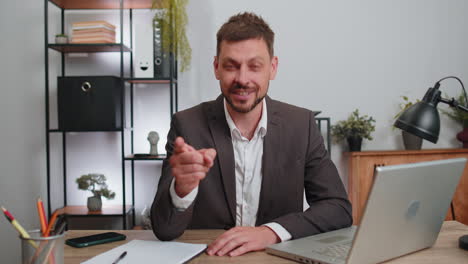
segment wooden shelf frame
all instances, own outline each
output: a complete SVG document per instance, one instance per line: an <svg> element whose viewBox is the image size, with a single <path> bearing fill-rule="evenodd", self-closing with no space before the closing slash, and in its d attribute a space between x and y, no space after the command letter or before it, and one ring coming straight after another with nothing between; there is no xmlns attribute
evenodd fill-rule
<svg viewBox="0 0 468 264"><path fill-rule="evenodd" d="M65 33L65 17L69 10L113 9L120 18L120 36L124 35L124 9L128 10L129 24L130 36L131 41L133 34L133 9L151 9L152 0L44 0L44 27L45 77L46 143L46 158L48 206L48 214L51 215L51 144L50 133L61 134L62 142L63 182L63 207L67 208L67 171L66 167L67 155L66 147L68 133L97 132L120 132L121 141L122 185L122 205L115 207L119 214L110 214L116 216L122 216L123 229L127 229L127 223L135 224L135 161L162 161L166 156L146 157L136 157L130 153L134 153L133 104L134 91L138 84L161 84L168 85L170 90L170 118L178 109L177 61L173 53L169 54L170 66L170 78L134 78L132 41L125 45L121 36L120 43L112 43L60 44L50 43L49 36L49 7L58 8L61 13L61 32ZM61 60L61 76L66 76L66 66L65 54L70 53L90 53L113 52L120 53L120 78L128 84L124 88L129 90L129 94L130 108L130 127L121 128L116 130L108 131L67 131L51 128L50 121L50 92L49 87L50 83L49 68L49 54L53 50L60 52ZM124 53L129 54L129 62L130 71L126 72L127 67L124 63ZM130 176L131 186L126 186L128 174L125 170L129 164L131 168ZM81 214L80 217L100 217L100 214ZM130 140L130 149L126 150L126 144L125 139ZM123 110L121 116L122 124L126 123ZM126 220L128 215L132 215L133 221ZM131 199L127 198L127 191L131 191ZM130 208L124 205L130 202L132 204ZM130 131L130 135L126 135L124 132ZM122 104L127 103L123 99Z"/></svg>
<svg viewBox="0 0 468 264"><path fill-rule="evenodd" d="M120 0L49 0L50 2L63 9L120 9ZM147 9L151 8L152 4L152 0L123 0L123 9Z"/></svg>
<svg viewBox="0 0 468 264"><path fill-rule="evenodd" d="M131 52L130 48L123 44L117 43L91 43L89 44L48 44L49 48L59 52L66 53L89 53L110 52Z"/></svg>
<svg viewBox="0 0 468 264"><path fill-rule="evenodd" d="M125 208L125 213L124 215L122 210L124 206L120 205L103 205L102 210L98 211L88 211L88 210L87 206L78 206L70 205L61 209L64 215L71 216L122 216L130 213L134 206L130 205L126 205Z"/></svg>

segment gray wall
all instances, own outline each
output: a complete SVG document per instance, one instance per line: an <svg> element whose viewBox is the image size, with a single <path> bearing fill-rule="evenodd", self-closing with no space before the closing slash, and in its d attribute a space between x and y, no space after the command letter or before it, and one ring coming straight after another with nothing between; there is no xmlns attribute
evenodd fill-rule
<svg viewBox="0 0 468 264"><path fill-rule="evenodd" d="M277 79L271 83L269 94L274 98L314 110L321 110L323 116L331 117L333 123L344 118L355 108L378 119L373 141L364 142L363 150L402 149L399 132L391 129L392 119L397 110L401 95L407 95L412 99L420 98L435 81L447 75L455 75L466 81L468 77L468 33L467 22L468 4L462 0L439 1L435 0L351 1L297 1L240 0L236 1L192 0L188 6L189 23L188 34L193 50L192 70L180 75L180 109L185 109L206 100L214 99L220 91L212 72L212 62L215 51L215 34L220 25L231 15L243 11L253 11L263 16L276 33L276 52L280 61ZM43 1L27 0L21 2L3 1L0 10L2 40L1 79L4 84L0 98L0 119L2 123L0 146L0 203L10 209L26 228L38 227L34 201L37 196L45 196L45 170L43 28ZM87 193L77 190L73 180L81 174L96 171L104 172L109 178L110 187L121 194L119 161L113 156L120 151L118 135L97 133L89 136L70 134L69 171L69 204L84 204ZM159 131L163 140L168 128L167 88L140 86L136 94L136 136L135 147L137 152L147 152L146 134L151 130ZM137 167L136 201L138 212L151 201L155 192L160 168L160 162L138 162ZM19 239L4 218L0 223L0 254L5 263L19 262ZM112 55L90 55L84 58L66 58L71 65L67 74L86 74L90 69L85 65L89 62L105 64L106 70L100 74L112 73L116 58ZM424 142L423 148L460 147L453 135L462 128L442 116L442 128L439 144ZM58 188L54 195L59 196L61 189L60 139L54 138L54 182ZM332 158L338 165L346 184L347 180L341 145L334 145ZM442 90L452 96L460 94L458 84L452 80L442 83ZM56 34L56 28L50 27L50 35ZM57 60L57 55L51 52L51 61ZM91 69L103 70L100 65ZM166 143L161 139L160 148ZM105 203L120 203L116 200Z"/></svg>
<svg viewBox="0 0 468 264"><path fill-rule="evenodd" d="M332 117L332 123L346 118L354 109L359 108L360 112L371 115L378 121L373 141L364 141L363 150L403 149L400 132L391 129L393 118L399 109L400 96L407 95L413 100L422 97L428 88L441 78L448 75L455 75L468 82L468 35L467 20L468 2L461 0L440 1L436 0L403 0L381 1L368 0L350 1L308 1L304 0L288 1L246 0L228 1L203 0L190 2L189 14L191 43L194 51L193 70L183 75L181 86L183 90L181 101L182 108L191 106L200 101L215 98L219 92L218 84L213 77L212 62L216 47L215 32L233 14L244 11L252 11L262 15L270 24L276 34L275 52L279 57L279 68L276 80L271 82L269 94L274 98L314 110L322 110L322 116ZM438 144L425 141L422 148L444 148L461 146L454 136L462 127L442 115L442 128ZM342 145L333 145L332 158L339 166L343 179L347 182L345 162L342 158ZM442 83L441 90L452 96L457 96L461 90L457 81L449 80Z"/></svg>
<svg viewBox="0 0 468 264"><path fill-rule="evenodd" d="M0 107L0 120L1 124L0 141L0 204L10 210L26 229L39 228L35 200L39 195L46 199L45 164L45 136L44 91L43 28L42 1L30 0L21 2L13 1L2 1L0 11L0 25L2 36L1 44L0 75L1 84ZM16 232L2 214L0 218L0 254L2 258L1 263L20 263L20 240Z"/></svg>

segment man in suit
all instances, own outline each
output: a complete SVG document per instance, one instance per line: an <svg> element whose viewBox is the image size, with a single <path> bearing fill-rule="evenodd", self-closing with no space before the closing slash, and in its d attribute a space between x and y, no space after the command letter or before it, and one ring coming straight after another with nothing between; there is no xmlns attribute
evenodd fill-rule
<svg viewBox="0 0 468 264"><path fill-rule="evenodd" d="M269 81L274 79L277 71L278 60L273 51L274 33L261 17L251 13L242 13L232 17L217 32L217 54L214 59L214 73L220 84L222 94L216 99L177 113L173 116L166 146L168 157L164 162L156 196L152 206L151 217L155 235L162 240L172 240L181 235L185 229L229 229L208 246L207 254L237 256L250 251L261 250L271 244L346 227L352 224L351 206L338 173L327 152L311 111L273 100L267 96ZM303 212L303 197L304 189L309 208Z"/></svg>

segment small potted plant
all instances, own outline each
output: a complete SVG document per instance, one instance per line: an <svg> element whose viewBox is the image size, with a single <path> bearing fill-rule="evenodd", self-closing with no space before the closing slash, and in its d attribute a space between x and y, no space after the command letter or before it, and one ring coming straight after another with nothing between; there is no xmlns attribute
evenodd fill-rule
<svg viewBox="0 0 468 264"><path fill-rule="evenodd" d="M87 205L89 211L100 211L102 208L102 204L101 195L108 199L113 199L115 196L115 192L110 191L106 183L106 177L102 174L93 173L89 174L83 175L75 180L80 190L91 191L93 194L93 196L89 197L88 196Z"/></svg>
<svg viewBox="0 0 468 264"><path fill-rule="evenodd" d="M371 132L375 131L375 120L367 115L360 116L358 109L356 109L348 118L347 120L338 121L331 129L332 136L337 143L343 140L347 140L350 151L360 151L361 149L362 140L365 139L372 140Z"/></svg>
<svg viewBox="0 0 468 264"><path fill-rule="evenodd" d="M468 113L459 109L450 107L448 111L441 108L441 112L457 123L463 127L462 131L457 134L457 139L463 143L463 148L468 148ZM464 105L466 101L465 102L465 97L463 92L457 99L458 103Z"/></svg>
<svg viewBox="0 0 468 264"><path fill-rule="evenodd" d="M422 138L402 130L402 137L404 146L406 150L420 150L422 145ZM401 114L410 107L416 103L421 102L418 98L415 102L408 100L410 99L406 96L400 96L403 100L403 102L399 104L400 111L394 116L394 120L398 119Z"/></svg>
<svg viewBox="0 0 468 264"><path fill-rule="evenodd" d="M55 40L56 44L67 44L68 42L68 36L65 34L56 34L55 36Z"/></svg>

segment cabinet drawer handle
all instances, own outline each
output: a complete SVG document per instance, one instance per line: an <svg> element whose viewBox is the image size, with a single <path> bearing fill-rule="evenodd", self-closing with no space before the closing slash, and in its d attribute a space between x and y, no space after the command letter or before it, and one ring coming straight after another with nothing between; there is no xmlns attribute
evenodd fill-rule
<svg viewBox="0 0 468 264"><path fill-rule="evenodd" d="M91 88L92 87L90 83L88 82L83 82L81 86L81 89L85 92L89 92L89 91Z"/></svg>

